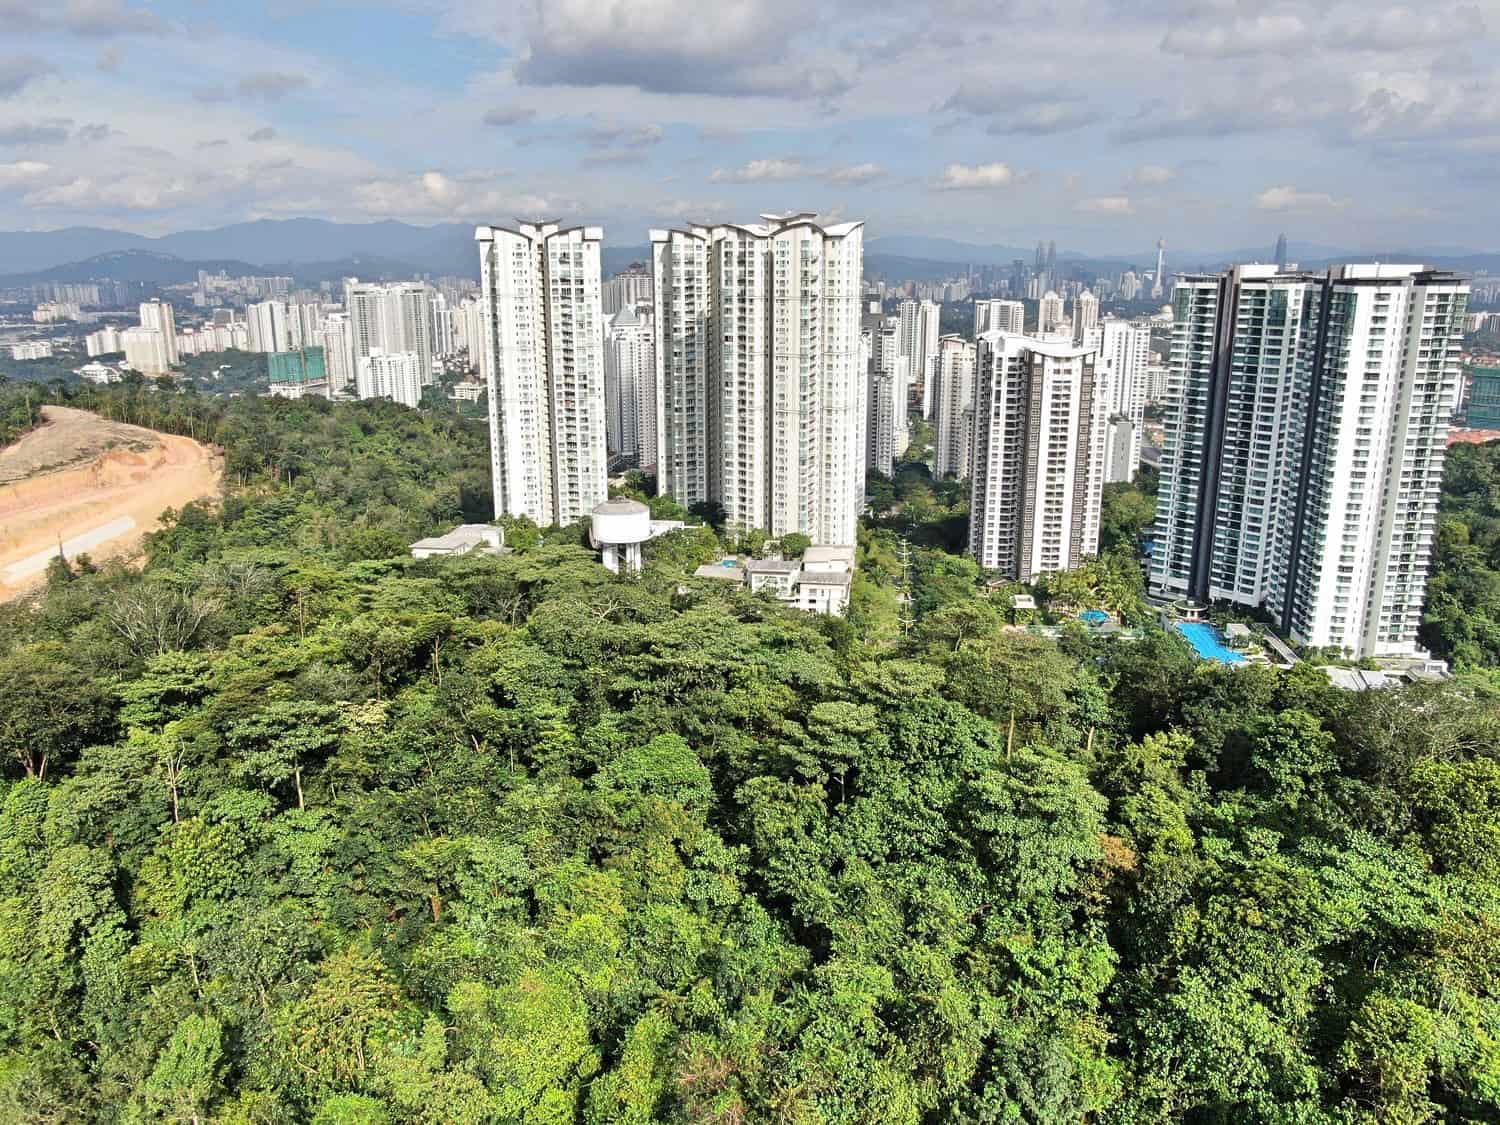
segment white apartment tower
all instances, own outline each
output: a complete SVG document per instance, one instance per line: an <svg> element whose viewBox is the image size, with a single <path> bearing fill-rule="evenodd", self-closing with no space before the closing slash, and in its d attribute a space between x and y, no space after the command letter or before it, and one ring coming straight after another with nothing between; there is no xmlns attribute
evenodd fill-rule
<svg viewBox="0 0 1500 1125"><path fill-rule="evenodd" d="M1096 394L1094 349L1057 338L1045 339L990 332L976 340L976 394L971 487L970 548L982 566L1023 582L1045 573L1069 569L1097 551L1103 479L1104 426Z"/></svg>
<svg viewBox="0 0 1500 1125"><path fill-rule="evenodd" d="M935 440L935 474L940 477L952 475L961 478L969 475L972 456L975 392L975 344L956 334L940 337L934 371L932 397Z"/></svg>
<svg viewBox="0 0 1500 1125"><path fill-rule="evenodd" d="M483 370L487 373L493 485L496 515L527 516L541 526L575 523L608 497L604 379L604 331L600 283L601 227L562 227L551 221L519 222L515 229L486 226L477 227L485 317Z"/></svg>
<svg viewBox="0 0 1500 1125"><path fill-rule="evenodd" d="M775 536L798 531L823 544L853 544L863 500L866 453L866 372L860 337L862 223L822 226L811 213L763 214L761 222L652 231L658 398L658 488L687 506L706 500L721 504L731 528L765 530Z"/></svg>
<svg viewBox="0 0 1500 1125"><path fill-rule="evenodd" d="M1048 289L1039 300L1037 328L1038 336L1055 333L1066 328L1067 324L1062 297L1054 291Z"/></svg>
<svg viewBox="0 0 1500 1125"><path fill-rule="evenodd" d="M250 304L246 309L246 322L248 327L249 351L261 353L272 353L288 351L291 347L288 327L286 303L275 300Z"/></svg>
<svg viewBox="0 0 1500 1125"><path fill-rule="evenodd" d="M432 291L423 282L365 283L349 278L345 283L345 312L348 319L352 367L356 367L359 359L378 351L388 354L409 352L417 355L424 385L432 382L433 332L434 321L431 306Z"/></svg>
<svg viewBox="0 0 1500 1125"><path fill-rule="evenodd" d="M642 467L653 474L656 470L656 422L654 340L653 319L649 305L628 304L617 311L607 322L604 361L608 449L630 465Z"/></svg>
<svg viewBox="0 0 1500 1125"><path fill-rule="evenodd" d="M159 332L163 338L163 344L161 350L166 366L162 370L176 365L179 360L176 344L177 335L175 325L173 305L158 298L139 304L140 328Z"/></svg>
<svg viewBox="0 0 1500 1125"><path fill-rule="evenodd" d="M909 357L901 353L901 324L900 317L865 316L864 346L868 348L868 369L866 435L866 466L888 476L893 475L895 465L903 456L910 442L908 409L910 388Z"/></svg>
<svg viewBox="0 0 1500 1125"><path fill-rule="evenodd" d="M1134 481L1140 462L1145 407L1147 400L1147 374L1151 363L1150 324L1136 324L1114 318L1107 318L1091 332L1089 339L1097 345L1100 380L1105 387L1104 404L1110 426L1105 468L1105 482Z"/></svg>
<svg viewBox="0 0 1500 1125"><path fill-rule="evenodd" d="M898 305L900 355L907 357L909 374L914 383L924 416L928 415L930 407L929 379L931 362L936 356L940 331L941 306L937 302L929 300L904 300Z"/></svg>
<svg viewBox="0 0 1500 1125"><path fill-rule="evenodd" d="M1073 335L1075 343L1084 343L1099 323L1099 300L1091 291L1084 289L1074 297L1073 303L1072 322Z"/></svg>
<svg viewBox="0 0 1500 1125"><path fill-rule="evenodd" d="M324 350L330 397L343 393L356 384L355 370L352 364L352 351L347 313L330 313L324 319L317 337Z"/></svg>
<svg viewBox="0 0 1500 1125"><path fill-rule="evenodd" d="M1469 285L1454 275L1410 264L1337 266L1323 275L1280 271L1270 265L1238 267L1219 276L1183 277L1175 287L1168 412L1150 585L1159 592L1266 607L1293 639L1310 646L1338 648L1358 658L1415 655L1436 520L1448 419L1457 403L1460 379L1458 353Z"/></svg>
<svg viewBox="0 0 1500 1125"><path fill-rule="evenodd" d="M357 359L356 387L360 399L388 399L414 409L419 406L423 385L420 358L414 353L384 353L377 349L370 354Z"/></svg>
<svg viewBox="0 0 1500 1125"><path fill-rule="evenodd" d="M126 365L142 374L159 375L168 373L172 362L168 350L168 345L175 352L175 337L167 337L157 329L137 326L126 329L119 334L120 344L123 351Z"/></svg>
<svg viewBox="0 0 1500 1125"><path fill-rule="evenodd" d="M646 269L633 266L602 282L602 308L605 316L611 316L627 307L652 303L652 274Z"/></svg>
<svg viewBox="0 0 1500 1125"><path fill-rule="evenodd" d="M1024 333L1025 307L1021 301L1000 299L986 299L975 301L975 317L974 334L975 338L988 331L1003 331L1018 334Z"/></svg>

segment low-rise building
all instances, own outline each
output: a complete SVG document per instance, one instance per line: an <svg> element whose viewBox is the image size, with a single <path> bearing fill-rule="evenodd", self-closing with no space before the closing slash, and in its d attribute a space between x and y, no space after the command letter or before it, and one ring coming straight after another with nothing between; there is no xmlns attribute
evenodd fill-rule
<svg viewBox="0 0 1500 1125"><path fill-rule="evenodd" d="M815 545L807 548L802 559L746 559L732 557L698 567L693 574L698 578L732 582L746 587L753 593L767 592L791 607L807 612L842 616L847 610L855 560L855 547L843 545Z"/></svg>
<svg viewBox="0 0 1500 1125"><path fill-rule="evenodd" d="M11 359L17 361L23 361L50 358L53 354L52 344L47 341L33 341L13 344L10 349Z"/></svg>
<svg viewBox="0 0 1500 1125"><path fill-rule="evenodd" d="M456 527L443 535L421 539L409 545L412 558L422 559L438 556L460 555L475 551L497 553L502 550L504 542L503 528L485 524L464 524Z"/></svg>

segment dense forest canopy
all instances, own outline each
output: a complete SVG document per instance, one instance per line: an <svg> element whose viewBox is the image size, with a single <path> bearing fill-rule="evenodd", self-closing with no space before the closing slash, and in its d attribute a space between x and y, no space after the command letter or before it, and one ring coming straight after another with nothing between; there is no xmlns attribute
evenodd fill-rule
<svg viewBox="0 0 1500 1125"><path fill-rule="evenodd" d="M265 1123L610 1122L1398 1122L1495 1120L1500 1112L1500 709L1487 676L1357 695L1334 690L1316 669L1224 668L1196 661L1179 637L1149 627L1132 643L1067 629L1056 643L1013 630L973 563L944 550L962 495L909 469L864 534L851 619L815 618L687 577L721 546L706 527L656 540L639 579L611 577L569 531L512 524L504 557L410 560L406 540L486 511L483 425L374 403L197 400L140 387L91 391L79 405L216 440L227 450L228 497L178 512L150 540L144 567L57 565L37 599L0 612L0 1120ZM1080 586L1126 600L1142 504L1113 489L1110 550ZM1493 516L1483 450L1469 467L1475 529Z"/></svg>

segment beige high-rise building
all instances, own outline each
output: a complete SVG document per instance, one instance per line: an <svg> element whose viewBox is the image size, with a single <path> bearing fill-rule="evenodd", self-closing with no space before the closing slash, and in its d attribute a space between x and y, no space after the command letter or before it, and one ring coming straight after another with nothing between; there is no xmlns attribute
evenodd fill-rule
<svg viewBox="0 0 1500 1125"><path fill-rule="evenodd" d="M602 227L562 227L553 221L519 222L515 228L477 227L485 317L482 365L487 377L495 514L530 517L540 526L572 524L607 498L604 320L601 305L600 258Z"/></svg>

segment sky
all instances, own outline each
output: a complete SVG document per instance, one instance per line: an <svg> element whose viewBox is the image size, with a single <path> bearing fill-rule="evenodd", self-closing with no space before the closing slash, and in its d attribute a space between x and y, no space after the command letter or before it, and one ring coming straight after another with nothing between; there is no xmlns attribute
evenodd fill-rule
<svg viewBox="0 0 1500 1125"><path fill-rule="evenodd" d="M926 4L816 0L278 0L234 5L172 0L0 0L0 229L37 230L84 224L156 234L260 218L496 222L541 215L604 225L608 242L643 243L648 228L794 209L867 222L867 236L917 234L1024 247L1044 238L1082 252L1140 254L1156 242L1204 250L1269 245L1278 235L1340 248L1500 248L1496 201L1500 180L1500 0L1413 3L1255 0L941 0Z"/></svg>

